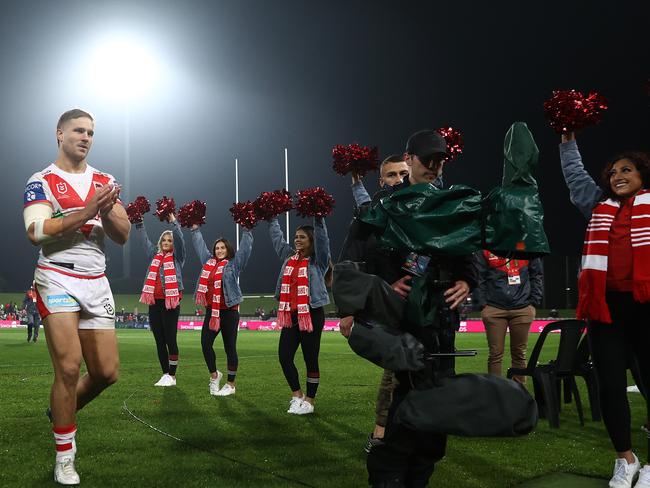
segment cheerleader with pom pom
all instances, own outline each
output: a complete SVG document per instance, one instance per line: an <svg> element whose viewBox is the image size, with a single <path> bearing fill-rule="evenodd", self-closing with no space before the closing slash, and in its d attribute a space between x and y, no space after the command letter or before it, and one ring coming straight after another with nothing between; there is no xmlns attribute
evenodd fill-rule
<svg viewBox="0 0 650 488"><path fill-rule="evenodd" d="M645 390L646 411L650 412L646 391L650 383L650 357L647 352L650 335L647 319L650 312L650 256L647 230L650 226L650 159L647 154L637 151L628 151L611 158L602 171L599 185L585 170L575 137L570 125L564 124L570 128L561 132L560 155L563 174L570 193L570 199L589 221L583 251L581 272L579 278L579 298L576 314L578 319L587 319L589 343L599 387L599 398L603 419L616 453L613 475L609 483L611 488L630 487L638 472L638 479L634 488L650 488L650 461L643 465L632 451L632 442L630 408L626 392L627 380L626 369L630 366L637 381Z"/></svg>
<svg viewBox="0 0 650 488"><path fill-rule="evenodd" d="M331 208L331 196L328 202L316 193L305 192L305 197L321 197L311 199L312 203L318 202L325 205L319 208L298 210L304 215L311 214L314 218L313 226L304 225L297 228L294 237L294 248L286 242L277 217L269 218L269 230L274 249L283 263L277 282L276 297L279 301L278 316L278 324L281 328L278 352L281 366L292 393L288 413L300 415L313 413L315 399L320 377L318 361L321 337L325 319L324 306L330 303L325 281L330 261L330 252L329 239L322 209ZM299 345L301 348L307 371L307 382L306 395L302 390L294 360ZM301 207L300 200L297 207Z"/></svg>
<svg viewBox="0 0 650 488"><path fill-rule="evenodd" d="M181 228L175 217L173 201L165 198L158 201L158 215L161 220L165 220L172 226L172 230L165 230L160 236L156 246L150 241L142 220L135 223L136 232L150 262L145 279L140 301L149 305L149 317L150 327L155 339L159 361L163 375L155 386L166 387L175 386L179 352L177 342L177 329L183 289L182 270L185 260L185 246Z"/></svg>
<svg viewBox="0 0 650 488"><path fill-rule="evenodd" d="M239 322L239 306L243 299L238 281L239 275L245 267L252 252L253 237L250 229L244 228L239 249L236 253L229 241L221 236L214 243L211 250L208 250L199 226L196 222L191 227L191 237L193 246L203 266L199 278L195 298L197 304L205 306L205 315L201 335L201 345L204 359L210 373L209 388L210 394L216 396L229 396L236 392L235 382L238 366L238 358L236 346ZM220 389L220 382L223 376L216 366L216 357L213 347L214 341L221 331L227 362L227 383Z"/></svg>

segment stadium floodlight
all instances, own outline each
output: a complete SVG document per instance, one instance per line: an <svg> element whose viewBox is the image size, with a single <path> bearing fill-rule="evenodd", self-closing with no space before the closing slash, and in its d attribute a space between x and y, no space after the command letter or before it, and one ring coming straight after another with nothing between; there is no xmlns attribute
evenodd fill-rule
<svg viewBox="0 0 650 488"><path fill-rule="evenodd" d="M143 45L127 38L116 38L98 45L92 53L88 68L88 74L93 87L105 97L118 99L127 102L145 94L151 89L158 74L159 66L151 52Z"/></svg>
<svg viewBox="0 0 650 488"><path fill-rule="evenodd" d="M130 190L130 118L131 106L151 92L154 87L154 83L160 76L160 67L151 50L147 49L146 44L134 37L116 35L98 42L90 51L88 62L85 68L90 90L96 92L98 96L123 107L124 119L124 176L122 192L122 197L125 201L132 197ZM123 245L123 275L126 279L131 275L130 242Z"/></svg>

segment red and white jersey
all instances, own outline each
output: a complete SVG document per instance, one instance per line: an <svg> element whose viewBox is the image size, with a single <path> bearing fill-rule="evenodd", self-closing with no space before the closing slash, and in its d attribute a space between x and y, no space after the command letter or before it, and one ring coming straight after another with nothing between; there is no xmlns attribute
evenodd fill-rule
<svg viewBox="0 0 650 488"><path fill-rule="evenodd" d="M52 164L44 170L36 173L29 178L24 192L24 207L36 204L51 205L53 213L52 218L62 217L85 207L94 194L96 189L108 184L114 184L113 176L99 171L88 165L84 173L68 173ZM100 216L98 215L87 221L78 231L49 239L42 243L37 266L44 268L49 268L67 274L87 277L101 275L105 270L104 240L105 236Z"/></svg>

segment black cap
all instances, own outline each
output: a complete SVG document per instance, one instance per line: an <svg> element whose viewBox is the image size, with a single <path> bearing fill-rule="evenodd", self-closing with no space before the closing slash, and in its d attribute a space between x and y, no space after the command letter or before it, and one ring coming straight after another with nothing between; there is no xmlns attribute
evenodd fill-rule
<svg viewBox="0 0 650 488"><path fill-rule="evenodd" d="M430 160L433 155L440 154L447 154L447 146L446 141L443 136L439 134L436 130L421 130L411 135L407 142L406 149L406 153L416 155L420 160L425 161Z"/></svg>

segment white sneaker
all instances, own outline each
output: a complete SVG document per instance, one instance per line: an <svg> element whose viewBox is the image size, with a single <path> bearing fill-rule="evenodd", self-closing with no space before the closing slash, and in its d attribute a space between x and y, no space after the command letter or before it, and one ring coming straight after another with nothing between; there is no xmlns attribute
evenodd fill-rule
<svg viewBox="0 0 650 488"><path fill-rule="evenodd" d="M629 464L624 458L620 458L616 459L615 463L613 476L609 482L609 488L631 488L633 480L640 468L640 464L638 458L633 454L635 460L633 464Z"/></svg>
<svg viewBox="0 0 650 488"><path fill-rule="evenodd" d="M73 457L65 457L56 462L54 470L54 481L63 485L78 485L80 482L80 478L75 469Z"/></svg>
<svg viewBox="0 0 650 488"><path fill-rule="evenodd" d="M639 473L639 477L636 484L635 483L634 488L650 488L650 465L646 465L640 469Z"/></svg>
<svg viewBox="0 0 650 488"><path fill-rule="evenodd" d="M301 415L310 414L314 412L314 405L310 403L305 400L305 401L300 402L302 403L297 407L293 413L297 415Z"/></svg>
<svg viewBox="0 0 650 488"><path fill-rule="evenodd" d="M211 378L209 384L209 389L210 395L216 396L220 388L220 382L222 378L223 374L219 371L217 371L217 378Z"/></svg>
<svg viewBox="0 0 650 488"><path fill-rule="evenodd" d="M235 394L236 390L237 389L228 383L226 383L216 394L216 396L227 396Z"/></svg>
<svg viewBox="0 0 650 488"><path fill-rule="evenodd" d="M300 397L292 397L290 401L289 408L286 413L295 414L296 410L304 400L304 396Z"/></svg>
<svg viewBox="0 0 650 488"><path fill-rule="evenodd" d="M154 386L165 387L176 386L176 379L170 375L168 374L164 374L160 379Z"/></svg>
<svg viewBox="0 0 650 488"><path fill-rule="evenodd" d="M640 390L638 386L636 385L632 385L627 387L627 392L630 393L640 393Z"/></svg>
<svg viewBox="0 0 650 488"><path fill-rule="evenodd" d="M161 378L153 385L156 386L167 386L170 376L166 373L161 376Z"/></svg>

